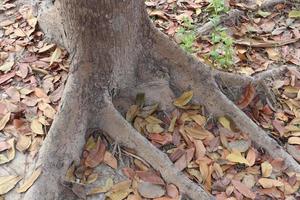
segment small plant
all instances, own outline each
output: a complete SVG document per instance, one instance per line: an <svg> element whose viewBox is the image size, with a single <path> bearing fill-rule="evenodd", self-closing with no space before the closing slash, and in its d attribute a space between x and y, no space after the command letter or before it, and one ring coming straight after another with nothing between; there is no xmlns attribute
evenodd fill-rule
<svg viewBox="0 0 300 200"><path fill-rule="evenodd" d="M211 58L222 67L224 68L228 68L229 66L233 64L233 39L229 36L228 35L224 28L216 28L212 34L211 39L211 40L214 45L213 49L210 53Z"/></svg>
<svg viewBox="0 0 300 200"><path fill-rule="evenodd" d="M209 7L210 8L212 9L212 16L210 19L214 26L214 29L211 35L211 40L214 46L212 51L209 54L210 58L211 57L215 64L219 65L223 68L227 68L231 65L233 64L233 40L227 33L225 28L220 28L222 27L218 26L220 19L220 14L221 14L228 11L227 7L225 5L224 0L211 0Z"/></svg>
<svg viewBox="0 0 300 200"><path fill-rule="evenodd" d="M182 27L180 27L176 35L180 41L180 46L186 51L190 53L192 53L196 51L197 50L193 47L194 43L195 42L197 37L196 38L195 28L190 19L186 17L184 17L183 20Z"/></svg>

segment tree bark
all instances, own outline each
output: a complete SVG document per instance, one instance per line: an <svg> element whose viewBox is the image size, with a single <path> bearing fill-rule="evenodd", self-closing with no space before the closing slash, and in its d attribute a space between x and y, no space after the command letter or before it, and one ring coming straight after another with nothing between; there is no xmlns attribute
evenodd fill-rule
<svg viewBox="0 0 300 200"><path fill-rule="evenodd" d="M274 156L283 157L291 169L299 172L299 165L277 145L275 141L268 138L262 130L252 122L248 123L249 118L232 103L220 90L215 78L217 73L185 52L156 30L150 22L145 9L143 0L61 0L56 2L57 9L60 13L64 31L59 35L66 39L64 44L72 56L70 74L66 85L60 110L53 123L39 154L39 162L43 170L41 176L25 195L25 200L51 199L76 199L77 197L63 186L65 173L73 160L79 160L82 148L85 142L85 135L89 129L100 128L122 145L136 150L137 154L143 158L155 169L159 171L166 182L176 184L182 194L188 195L191 199L198 200L212 198L202 188L189 180L182 173L177 171L169 159L144 138L125 121L112 103L125 96L134 96L135 89L145 91L148 99L171 104L173 92L181 92L190 88L194 90L197 100L206 107L209 112L216 116L228 114L244 132L253 133L252 139L259 138L256 144L263 145L264 141L272 148L267 152ZM42 23L41 27L45 27Z"/></svg>

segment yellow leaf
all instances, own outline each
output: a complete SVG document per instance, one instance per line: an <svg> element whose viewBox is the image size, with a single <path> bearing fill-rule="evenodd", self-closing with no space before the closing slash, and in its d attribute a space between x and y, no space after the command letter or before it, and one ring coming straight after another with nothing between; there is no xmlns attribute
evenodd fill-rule
<svg viewBox="0 0 300 200"><path fill-rule="evenodd" d="M31 130L35 133L41 135L45 134L44 133L42 124L40 123L38 119L33 119L31 123Z"/></svg>
<svg viewBox="0 0 300 200"><path fill-rule="evenodd" d="M189 117L199 125L202 126L204 126L206 122L206 118L204 116L200 115L192 115Z"/></svg>
<svg viewBox="0 0 300 200"><path fill-rule="evenodd" d="M14 64L14 61L10 61L6 62L0 66L0 71L7 72L11 70Z"/></svg>
<svg viewBox="0 0 300 200"><path fill-rule="evenodd" d="M158 124L147 124L146 126L146 130L150 133L161 133L165 130Z"/></svg>
<svg viewBox="0 0 300 200"><path fill-rule="evenodd" d="M262 176L265 177L269 177L271 175L272 171L272 165L267 161L266 161L262 163L261 166Z"/></svg>
<svg viewBox="0 0 300 200"><path fill-rule="evenodd" d="M58 62L60 57L61 57L62 52L60 48L57 47L51 56L50 61L50 67L54 62Z"/></svg>
<svg viewBox="0 0 300 200"><path fill-rule="evenodd" d="M284 186L284 184L280 181L268 178L260 178L258 181L258 182L263 188L267 188L278 187Z"/></svg>
<svg viewBox="0 0 300 200"><path fill-rule="evenodd" d="M132 191L133 193L133 190L129 188L128 189L122 190L115 192L110 192L106 194L107 198L108 196L110 200L122 200L126 198Z"/></svg>
<svg viewBox="0 0 300 200"><path fill-rule="evenodd" d="M163 123L161 120L153 116L149 116L145 118L146 121L151 124L159 124Z"/></svg>
<svg viewBox="0 0 300 200"><path fill-rule="evenodd" d="M14 143L15 139L13 137L11 140L10 138L7 142L11 148L6 151L7 155L8 156L2 155L4 154L0 154L0 164L3 164L8 162L14 159L15 155L15 150Z"/></svg>
<svg viewBox="0 0 300 200"><path fill-rule="evenodd" d="M114 184L112 179L110 178L109 177L106 181L105 186L101 187L96 187L91 189L87 194L87 195L91 195L95 194L104 193L110 190L113 185Z"/></svg>
<svg viewBox="0 0 300 200"><path fill-rule="evenodd" d="M73 161L72 164L68 169L65 176L65 180L68 182L75 182L76 180L76 178L74 174L75 170L75 165Z"/></svg>
<svg viewBox="0 0 300 200"><path fill-rule="evenodd" d="M243 157L240 152L236 151L233 151L233 152L229 154L226 158L228 160L232 162L238 163L245 164L249 166L249 164L248 160Z"/></svg>
<svg viewBox="0 0 300 200"><path fill-rule="evenodd" d="M291 137L288 139L288 143L291 144L300 145L300 137Z"/></svg>
<svg viewBox="0 0 300 200"><path fill-rule="evenodd" d="M174 130L177 118L178 117L174 116L171 121L168 129L169 132L173 132Z"/></svg>
<svg viewBox="0 0 300 200"><path fill-rule="evenodd" d="M42 168L39 168L35 170L30 177L26 180L25 181L17 190L18 193L22 193L27 191L37 179L40 175L42 171Z"/></svg>
<svg viewBox="0 0 300 200"><path fill-rule="evenodd" d="M9 120L10 118L10 114L11 114L9 111L8 113L4 115L2 119L0 121L0 130L2 130L5 126Z"/></svg>
<svg viewBox="0 0 300 200"><path fill-rule="evenodd" d="M203 128L198 128L198 129L190 127L185 126L184 129L188 135L196 139L198 139L202 140L206 138L210 135L210 134L211 133Z"/></svg>
<svg viewBox="0 0 300 200"><path fill-rule="evenodd" d="M135 118L137 115L139 111L139 107L137 105L134 105L130 106L130 107L126 114L126 119L128 122L132 122Z"/></svg>
<svg viewBox="0 0 300 200"><path fill-rule="evenodd" d="M219 117L218 120L221 125L225 128L229 130L231 130L230 121L225 117Z"/></svg>
<svg viewBox="0 0 300 200"><path fill-rule="evenodd" d="M94 182L98 179L98 174L96 173L91 173L93 174L89 175L86 181L86 182L83 183L85 184L90 184Z"/></svg>
<svg viewBox="0 0 300 200"><path fill-rule="evenodd" d="M36 26L37 22L37 18L33 17L35 18L28 19L27 21L29 25L30 26L34 28Z"/></svg>
<svg viewBox="0 0 300 200"><path fill-rule="evenodd" d="M192 99L193 95L193 91L186 91L188 92L184 92L180 97L175 100L173 104L178 107L180 107L184 106Z"/></svg>
<svg viewBox="0 0 300 200"><path fill-rule="evenodd" d="M8 176L0 176L0 195L2 195L8 192L15 187L15 186L22 178L19 176L10 175Z"/></svg>

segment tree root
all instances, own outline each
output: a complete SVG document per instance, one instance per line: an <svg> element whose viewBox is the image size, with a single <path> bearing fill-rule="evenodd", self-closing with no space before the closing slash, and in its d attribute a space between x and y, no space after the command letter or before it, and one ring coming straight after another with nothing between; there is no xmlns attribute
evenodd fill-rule
<svg viewBox="0 0 300 200"><path fill-rule="evenodd" d="M230 100L221 92L215 78L215 75L209 67L198 61L195 57L188 55L181 49L163 35L158 32L153 32L153 38L154 42L152 51L155 58L167 64L171 78L169 83L176 89L182 91L186 90L189 88L193 88L195 98L207 109L209 113L215 116L227 116L232 119L238 128L242 131L249 134L251 139L257 147L265 149L268 154L274 158L282 158L285 162L286 167L291 171L300 172L300 164L280 146L274 139L270 138L266 132L259 127L242 111ZM255 78L259 81L274 75L275 69L269 72L266 72ZM239 76L233 81L242 82L245 80L250 81L256 81L252 78L243 78ZM234 77L232 75L228 75L227 80ZM276 72L281 74L283 69L282 68Z"/></svg>
<svg viewBox="0 0 300 200"><path fill-rule="evenodd" d="M176 168L166 155L154 146L143 136L132 127L120 114L114 107L110 100L106 99L106 106L99 114L100 119L100 124L101 129L109 135L113 139L118 143L128 148L135 150L137 155L138 155L147 161L153 168L161 173L161 175L166 182L175 184L179 189L181 193L186 195L195 200L202 200L213 199L213 197L206 192L199 186L194 183L186 177L183 173L176 169Z"/></svg>

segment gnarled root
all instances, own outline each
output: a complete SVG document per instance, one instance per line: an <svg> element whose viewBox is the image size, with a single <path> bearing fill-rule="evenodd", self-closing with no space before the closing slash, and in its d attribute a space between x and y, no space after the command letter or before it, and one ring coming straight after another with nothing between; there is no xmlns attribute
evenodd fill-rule
<svg viewBox="0 0 300 200"><path fill-rule="evenodd" d="M128 148L135 150L137 155L138 155L147 161L153 168L161 173L161 175L166 182L175 184L178 187L182 194L189 196L192 200L201 200L214 199L200 187L187 178L183 173L176 169L176 168L166 155L154 146L143 136L134 129L120 114L114 107L112 103L107 98L106 103L106 107L99 113L100 119L100 124L101 129L108 133L109 136L117 142Z"/></svg>

